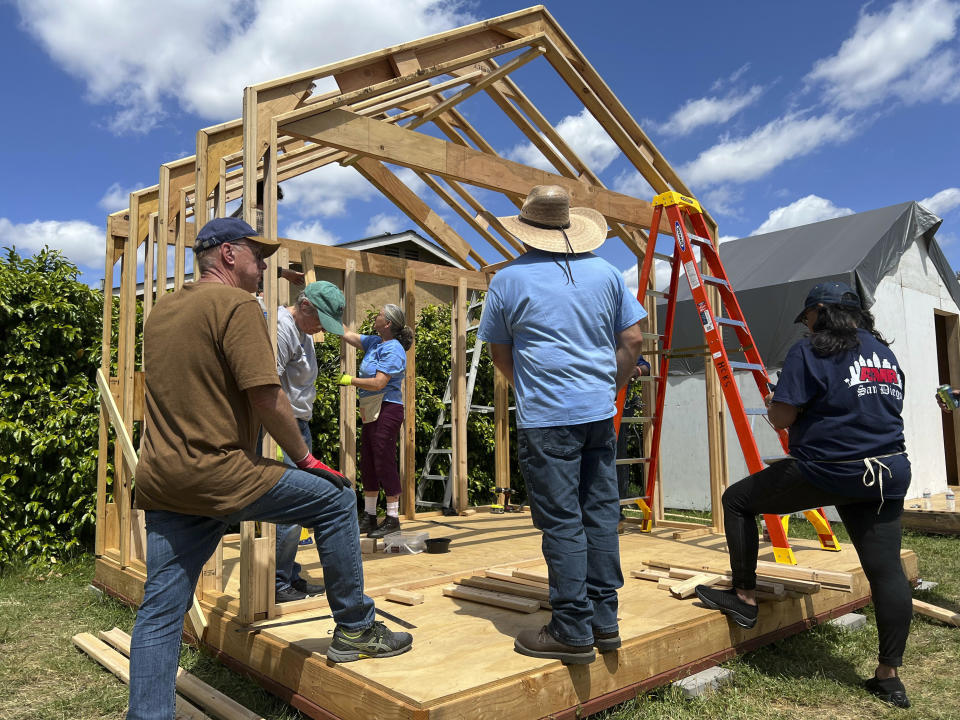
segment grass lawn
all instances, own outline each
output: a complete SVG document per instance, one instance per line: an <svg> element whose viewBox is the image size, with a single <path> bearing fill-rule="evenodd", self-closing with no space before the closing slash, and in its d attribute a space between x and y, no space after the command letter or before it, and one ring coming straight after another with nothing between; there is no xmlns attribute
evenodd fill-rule
<svg viewBox="0 0 960 720"><path fill-rule="evenodd" d="M902 674L914 707L905 711L885 706L858 688L859 679L868 676L875 666L877 640L871 605L866 608L868 627L848 634L825 625L724 663L734 674L733 682L703 700L686 700L668 686L594 717L607 720L686 719L703 718L767 720L771 718L823 719L886 718L960 719L960 631L915 615ZM86 589L93 574L93 558L86 557L40 570L7 567L0 576L0 720L86 720L96 718L123 718L126 704L126 686L72 646L71 637L81 631L95 632L117 626L129 633L135 613L112 598L100 598ZM960 612L960 539L904 533L904 545L918 553L922 578L940 583L934 591L917 593L917 597ZM304 716L193 648L183 649L181 665L267 719L288 720ZM793 522L791 535L809 534L806 522ZM841 525L837 530L841 541L847 540Z"/></svg>

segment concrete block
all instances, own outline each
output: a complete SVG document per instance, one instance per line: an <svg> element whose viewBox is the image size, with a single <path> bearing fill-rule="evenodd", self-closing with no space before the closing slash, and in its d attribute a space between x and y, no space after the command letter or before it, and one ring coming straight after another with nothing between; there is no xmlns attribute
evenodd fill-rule
<svg viewBox="0 0 960 720"><path fill-rule="evenodd" d="M843 631L853 631L861 628L866 625L866 617L858 613L849 613L831 620L830 619L829 624Z"/></svg>
<svg viewBox="0 0 960 720"><path fill-rule="evenodd" d="M674 686L680 689L686 699L690 699L702 696L711 692L730 681L733 675L732 671L716 666L674 682Z"/></svg>
<svg viewBox="0 0 960 720"><path fill-rule="evenodd" d="M928 591L933 590L939 586L937 582L920 579L919 580L914 590L921 590Z"/></svg>

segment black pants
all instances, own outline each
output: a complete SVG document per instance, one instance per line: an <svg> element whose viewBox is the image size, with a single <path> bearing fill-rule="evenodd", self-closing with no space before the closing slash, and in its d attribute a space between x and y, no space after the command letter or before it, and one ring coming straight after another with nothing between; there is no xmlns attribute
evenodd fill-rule
<svg viewBox="0 0 960 720"><path fill-rule="evenodd" d="M823 506L835 506L850 536L870 585L879 635L879 663L900 667L912 616L911 590L900 561L902 499L884 501L878 512L879 501L857 498L824 491L807 480L796 461L785 459L730 486L723 495L724 518L734 586L741 589L755 589L759 543L755 517L764 514L786 514Z"/></svg>

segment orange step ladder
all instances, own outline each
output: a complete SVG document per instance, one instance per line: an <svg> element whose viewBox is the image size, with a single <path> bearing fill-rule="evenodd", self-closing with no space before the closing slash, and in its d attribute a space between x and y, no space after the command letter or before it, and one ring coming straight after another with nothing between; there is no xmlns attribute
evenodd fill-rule
<svg viewBox="0 0 960 720"><path fill-rule="evenodd" d="M633 499L643 514L642 531L649 532L652 527L652 512L669 363L672 356L672 340L681 267L686 276L711 357L750 473L757 473L774 460L761 458L748 416L766 413L765 409L746 410L734 376L734 370L750 371L762 399L769 393L770 381L717 251L713 244L698 200L670 190L656 196L650 234L639 280L638 299L642 302L645 294L667 298L667 306L663 331L658 337L662 343L656 386L655 410L649 418L652 428L649 457L626 462L645 462L647 479L644 496ZM665 292L647 290L654 259L658 230L664 212L674 233L674 249L671 257L660 256L671 264L669 289ZM788 541L786 531L789 516L765 515L766 532L772 542L776 562L796 565L796 559ZM839 544L821 507L804 513L815 529L822 549L839 552ZM706 285L718 288L726 317L716 316L706 293ZM735 331L739 348L726 348L721 331L725 328ZM626 392L624 387L618 397L615 425L619 433ZM698 246L711 275L702 274L693 247ZM787 431L777 430L785 454L788 447ZM729 359L730 352L743 353L742 362ZM688 232L686 221L694 232Z"/></svg>

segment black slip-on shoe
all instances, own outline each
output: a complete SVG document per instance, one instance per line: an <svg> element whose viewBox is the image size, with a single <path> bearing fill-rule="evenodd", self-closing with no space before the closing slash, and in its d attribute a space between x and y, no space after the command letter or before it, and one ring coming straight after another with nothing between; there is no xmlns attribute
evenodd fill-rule
<svg viewBox="0 0 960 720"><path fill-rule="evenodd" d="M910 702L908 698L903 684L899 677L893 677L885 679L880 679L874 676L866 680L864 683L865 688L871 693L883 701L900 708L905 709L910 707Z"/></svg>
<svg viewBox="0 0 960 720"><path fill-rule="evenodd" d="M563 643L552 636L545 625L538 630L530 629L521 631L515 641L515 649L518 653L528 656L540 658L556 659L566 664L588 664L594 661L596 654L592 645L574 646Z"/></svg>
<svg viewBox="0 0 960 720"><path fill-rule="evenodd" d="M756 605L751 605L739 599L734 589L724 590L702 585L698 585L695 589L696 594L706 607L720 611L729 617L738 625L747 629L753 628L757 623L758 609Z"/></svg>
<svg viewBox="0 0 960 720"><path fill-rule="evenodd" d="M292 587L288 587L286 588L275 591L275 603L281 603L289 602L306 599L307 594Z"/></svg>
<svg viewBox="0 0 960 720"><path fill-rule="evenodd" d="M291 584L294 589L308 596L313 596L325 594L325 586L322 584L314 584L301 577L297 577Z"/></svg>

